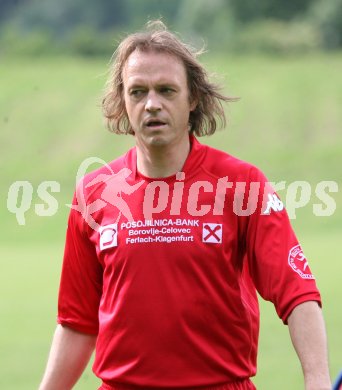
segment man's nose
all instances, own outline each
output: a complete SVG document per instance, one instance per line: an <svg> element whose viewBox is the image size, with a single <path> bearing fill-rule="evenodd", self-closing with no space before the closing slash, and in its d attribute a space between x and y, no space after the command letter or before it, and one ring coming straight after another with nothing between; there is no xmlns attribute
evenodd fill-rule
<svg viewBox="0 0 342 390"><path fill-rule="evenodd" d="M145 107L145 110L151 112L153 112L161 110L162 107L160 99L155 91L150 91L147 96Z"/></svg>

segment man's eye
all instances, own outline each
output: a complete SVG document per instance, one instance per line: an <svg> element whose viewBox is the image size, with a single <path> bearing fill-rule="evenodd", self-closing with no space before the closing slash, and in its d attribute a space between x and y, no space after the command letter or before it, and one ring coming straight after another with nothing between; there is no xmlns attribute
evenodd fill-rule
<svg viewBox="0 0 342 390"><path fill-rule="evenodd" d="M136 90L132 90L130 91L130 95L134 97L140 97L144 92L143 90L137 89Z"/></svg>
<svg viewBox="0 0 342 390"><path fill-rule="evenodd" d="M163 94L171 94L175 91L171 88L167 87L164 87L160 89L160 92Z"/></svg>

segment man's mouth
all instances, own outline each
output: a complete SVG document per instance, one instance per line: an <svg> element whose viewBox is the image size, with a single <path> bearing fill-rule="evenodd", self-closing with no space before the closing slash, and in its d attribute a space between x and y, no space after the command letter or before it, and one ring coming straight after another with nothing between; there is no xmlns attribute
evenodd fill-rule
<svg viewBox="0 0 342 390"><path fill-rule="evenodd" d="M151 119L149 120L145 123L145 125L146 127L151 128L155 128L160 127L165 125L167 124L163 121L156 119Z"/></svg>

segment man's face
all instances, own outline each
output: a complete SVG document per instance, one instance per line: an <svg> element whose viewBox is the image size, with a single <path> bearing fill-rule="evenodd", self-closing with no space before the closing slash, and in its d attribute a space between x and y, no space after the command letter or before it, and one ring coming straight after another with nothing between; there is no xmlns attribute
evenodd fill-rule
<svg viewBox="0 0 342 390"><path fill-rule="evenodd" d="M174 145L178 145L183 142L188 142L188 131L189 113L196 107L196 103L190 103L185 67L178 58L170 54L151 51L143 52L136 49L128 58L123 70L124 99L128 117L135 134L137 145L143 147L150 147Z"/></svg>

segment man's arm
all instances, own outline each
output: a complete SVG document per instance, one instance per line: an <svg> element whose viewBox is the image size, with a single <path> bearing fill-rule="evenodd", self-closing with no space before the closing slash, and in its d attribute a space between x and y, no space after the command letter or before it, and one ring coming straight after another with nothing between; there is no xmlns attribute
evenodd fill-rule
<svg viewBox="0 0 342 390"><path fill-rule="evenodd" d="M96 340L96 336L86 334L74 331L70 328L60 325L58 325L54 335L52 344L45 372L43 379L38 390L70 390L80 377L88 362L94 349Z"/></svg>
<svg viewBox="0 0 342 390"><path fill-rule="evenodd" d="M331 384L328 365L327 341L324 321L321 310L317 302L309 301L296 306L288 318L288 324L292 342L299 358L303 369L306 390L327 390L331 389Z"/></svg>

